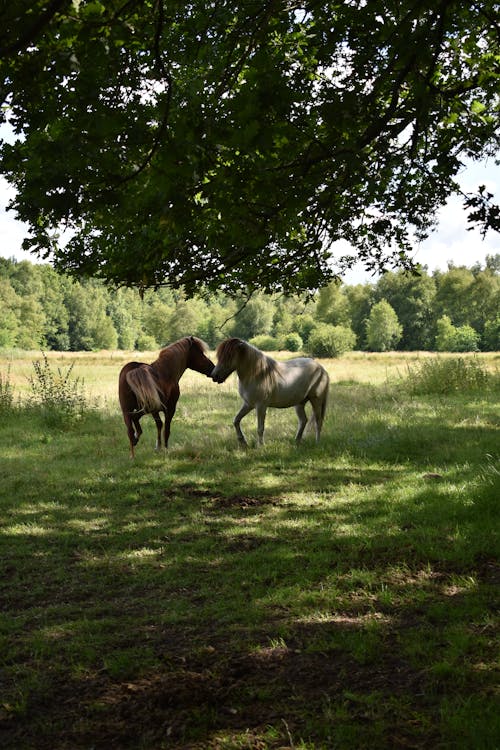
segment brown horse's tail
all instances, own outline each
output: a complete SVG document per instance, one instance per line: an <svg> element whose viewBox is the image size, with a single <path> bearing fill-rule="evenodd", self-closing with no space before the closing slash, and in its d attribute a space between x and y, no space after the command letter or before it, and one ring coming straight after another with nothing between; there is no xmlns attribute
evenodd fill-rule
<svg viewBox="0 0 500 750"><path fill-rule="evenodd" d="M157 412L165 408L162 399L162 395L150 370L145 367L139 367L129 371L126 375L126 380L135 395L137 399L140 410L146 413L152 413Z"/></svg>

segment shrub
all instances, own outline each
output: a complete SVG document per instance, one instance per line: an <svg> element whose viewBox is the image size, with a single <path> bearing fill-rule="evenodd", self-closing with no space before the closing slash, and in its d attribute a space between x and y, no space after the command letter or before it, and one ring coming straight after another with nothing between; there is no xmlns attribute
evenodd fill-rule
<svg viewBox="0 0 500 750"><path fill-rule="evenodd" d="M30 378L31 395L28 401L29 406L39 408L50 426L62 427L80 418L88 405L84 390L83 381L78 378L71 379L73 365L72 363L64 374L59 367L56 372L52 370L45 354L43 354L43 362L33 361L34 374Z"/></svg>
<svg viewBox="0 0 500 750"><path fill-rule="evenodd" d="M479 343L480 335L469 325L466 325L457 327L454 338L452 351L457 352L477 352L479 349Z"/></svg>
<svg viewBox="0 0 500 750"><path fill-rule="evenodd" d="M270 335L264 334L260 334L249 339L249 343L261 350L268 351L278 351L281 347L281 341L277 338Z"/></svg>
<svg viewBox="0 0 500 750"><path fill-rule="evenodd" d="M284 337L283 345L286 350L293 352L297 352L303 349L303 342L301 336L296 332L291 332Z"/></svg>
<svg viewBox="0 0 500 750"><path fill-rule="evenodd" d="M460 352L473 352L478 351L479 335L471 326L467 325L457 327L452 324L450 318L444 314L437 322L436 347L437 351Z"/></svg>
<svg viewBox="0 0 500 750"><path fill-rule="evenodd" d="M149 334L141 333L138 337L136 343L136 349L140 351L153 351L158 349L158 344L155 338Z"/></svg>
<svg viewBox="0 0 500 750"><path fill-rule="evenodd" d="M432 394L446 394L482 390L489 386L490 376L482 363L474 358L437 358L424 360L414 368L410 367L408 380L410 392L417 395Z"/></svg>
<svg viewBox="0 0 500 750"><path fill-rule="evenodd" d="M348 351L352 351L356 343L356 335L350 328L343 326L336 326L325 323L320 323L313 328L308 339L308 350L313 356L324 357L339 357Z"/></svg>
<svg viewBox="0 0 500 750"><path fill-rule="evenodd" d="M483 338L483 349L487 351L498 351L500 348L500 315L493 320L490 320L485 323Z"/></svg>
<svg viewBox="0 0 500 750"><path fill-rule="evenodd" d="M293 324L293 330L299 334L303 342L303 347L307 343L309 336L311 332L317 324L317 323L311 314L307 313L303 313L294 317Z"/></svg>

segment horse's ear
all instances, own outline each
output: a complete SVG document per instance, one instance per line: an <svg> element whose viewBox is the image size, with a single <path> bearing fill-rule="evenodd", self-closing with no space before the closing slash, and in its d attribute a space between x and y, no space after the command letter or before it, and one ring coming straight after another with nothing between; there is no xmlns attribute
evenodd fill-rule
<svg viewBox="0 0 500 750"><path fill-rule="evenodd" d="M238 351L239 356L240 355L245 353L245 343L242 339L238 338L234 338L232 341L232 351ZM241 353L240 350L244 350Z"/></svg>

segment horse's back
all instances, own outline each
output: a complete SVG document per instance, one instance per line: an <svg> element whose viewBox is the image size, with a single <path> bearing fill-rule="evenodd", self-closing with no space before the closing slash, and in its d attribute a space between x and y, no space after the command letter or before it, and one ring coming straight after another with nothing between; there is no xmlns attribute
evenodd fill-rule
<svg viewBox="0 0 500 750"><path fill-rule="evenodd" d="M279 370L284 385L287 390L290 389L291 394L295 389L299 395L303 394L302 398L305 399L313 390L322 389L328 386L329 380L328 374L321 364L316 359L305 357L300 357L279 363Z"/></svg>
<svg viewBox="0 0 500 750"><path fill-rule="evenodd" d="M289 382L296 380L301 382L312 381L321 373L326 373L326 371L318 361L309 357L300 357L278 363L278 371L282 379Z"/></svg>
<svg viewBox="0 0 500 750"><path fill-rule="evenodd" d="M300 370L312 374L320 369L324 369L318 361L310 357L299 357L288 360L278 362L279 369L287 369L291 371Z"/></svg>
<svg viewBox="0 0 500 750"><path fill-rule="evenodd" d="M323 390L328 387L328 376L325 369L314 359L306 357L300 357L289 360L277 362L275 383L272 388L265 394L259 392L258 384L245 383L245 393L242 389L240 384L240 393L247 402L255 404L261 402L271 407L280 408L287 408L309 400L310 395L316 395L316 390Z"/></svg>

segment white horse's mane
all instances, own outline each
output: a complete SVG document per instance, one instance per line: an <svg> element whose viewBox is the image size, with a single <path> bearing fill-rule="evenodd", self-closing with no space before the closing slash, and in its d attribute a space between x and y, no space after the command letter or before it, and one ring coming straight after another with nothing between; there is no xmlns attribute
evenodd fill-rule
<svg viewBox="0 0 500 750"><path fill-rule="evenodd" d="M248 342L242 342L243 346L238 351L239 359L244 375L258 382L266 394L271 392L278 382L280 378L280 374L278 364L276 361Z"/></svg>

